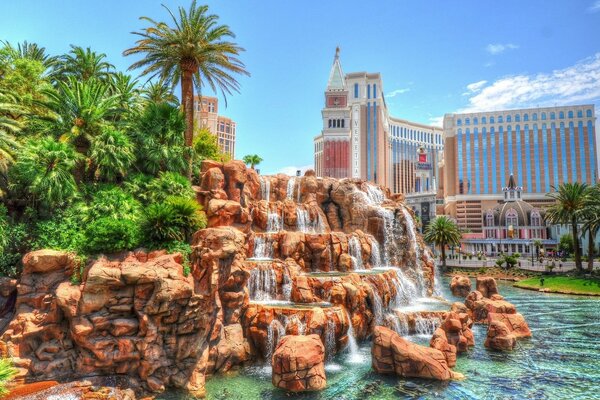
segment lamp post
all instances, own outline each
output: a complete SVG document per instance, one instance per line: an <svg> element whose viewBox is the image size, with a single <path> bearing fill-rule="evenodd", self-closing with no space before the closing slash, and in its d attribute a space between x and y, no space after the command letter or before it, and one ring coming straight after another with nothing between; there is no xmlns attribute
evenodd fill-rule
<svg viewBox="0 0 600 400"><path fill-rule="evenodd" d="M534 250L533 252L534 246L534 241L533 238L531 241L531 245L530 250L531 256L532 268L534 265Z"/></svg>

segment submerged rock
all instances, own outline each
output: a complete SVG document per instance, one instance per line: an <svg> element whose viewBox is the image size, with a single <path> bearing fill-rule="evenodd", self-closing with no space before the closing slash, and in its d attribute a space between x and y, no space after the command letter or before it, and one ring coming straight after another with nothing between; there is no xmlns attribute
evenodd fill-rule
<svg viewBox="0 0 600 400"><path fill-rule="evenodd" d="M471 289L471 281L468 276L458 275L454 275L451 280L450 287L452 294L458 297L466 297L470 293Z"/></svg>

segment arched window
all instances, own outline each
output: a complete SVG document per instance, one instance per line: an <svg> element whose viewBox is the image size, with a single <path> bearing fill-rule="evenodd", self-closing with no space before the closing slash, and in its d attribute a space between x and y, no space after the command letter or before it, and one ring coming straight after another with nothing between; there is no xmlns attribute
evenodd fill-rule
<svg viewBox="0 0 600 400"><path fill-rule="evenodd" d="M559 117L560 119L564 119L564 112L562 111L559 112Z"/></svg>
<svg viewBox="0 0 600 400"><path fill-rule="evenodd" d="M538 118L537 113L533 113L532 115L532 119L533 121L537 121Z"/></svg>
<svg viewBox="0 0 600 400"><path fill-rule="evenodd" d="M551 112L550 114L550 118L551 120L555 120L556 119L555 112Z"/></svg>
<svg viewBox="0 0 600 400"><path fill-rule="evenodd" d="M541 113L541 118L542 120L546 120L546 113L544 112Z"/></svg>
<svg viewBox="0 0 600 400"><path fill-rule="evenodd" d="M530 220L531 218L531 226L540 226L542 225L541 221L541 217L540 213L536 210L535 210L531 212Z"/></svg>
<svg viewBox="0 0 600 400"><path fill-rule="evenodd" d="M512 122L512 119L511 115L507 115L506 117L506 121L507 123Z"/></svg>
<svg viewBox="0 0 600 400"><path fill-rule="evenodd" d="M330 118L328 121L328 127L331 128L332 128L332 121Z"/></svg>
<svg viewBox="0 0 600 400"><path fill-rule="evenodd" d="M499 117L498 115L498 123L503 123L503 118L501 114Z"/></svg>
<svg viewBox="0 0 600 400"><path fill-rule="evenodd" d="M355 83L354 86L354 98L358 98L359 96L359 87L358 83Z"/></svg>
<svg viewBox="0 0 600 400"><path fill-rule="evenodd" d="M484 115L481 119L481 123L484 124L486 124L486 118Z"/></svg>
<svg viewBox="0 0 600 400"><path fill-rule="evenodd" d="M592 111L591 109L587 109L586 112L586 117L592 117Z"/></svg>
<svg viewBox="0 0 600 400"><path fill-rule="evenodd" d="M486 226L489 227L493 227L494 225L494 216L492 211L490 209L486 214Z"/></svg>
<svg viewBox="0 0 600 400"><path fill-rule="evenodd" d="M494 124L495 123L494 116L490 116L490 124Z"/></svg>
<svg viewBox="0 0 600 400"><path fill-rule="evenodd" d="M582 110L578 110L577 112L577 116L578 118L582 118L583 116L583 112Z"/></svg>
<svg viewBox="0 0 600 400"><path fill-rule="evenodd" d="M527 113L526 112L523 116L523 121L529 121L529 117Z"/></svg>
<svg viewBox="0 0 600 400"><path fill-rule="evenodd" d="M508 226L512 225L513 227L518 226L518 216L517 211L511 208L506 213L505 219L506 225L507 226Z"/></svg>
<svg viewBox="0 0 600 400"><path fill-rule="evenodd" d="M345 120L343 119L342 118L341 123L342 128L346 127L345 126Z"/></svg>
<svg viewBox="0 0 600 400"><path fill-rule="evenodd" d="M573 111L568 111L568 118L573 118L574 116L574 115Z"/></svg>
<svg viewBox="0 0 600 400"><path fill-rule="evenodd" d="M465 125L470 125L470 120L471 119L467 118L465 120Z"/></svg>
<svg viewBox="0 0 600 400"><path fill-rule="evenodd" d="M520 122L520 114L516 114L515 117L515 122Z"/></svg>
<svg viewBox="0 0 600 400"><path fill-rule="evenodd" d="M473 118L473 123L474 125L478 125L478 118L476 117Z"/></svg>

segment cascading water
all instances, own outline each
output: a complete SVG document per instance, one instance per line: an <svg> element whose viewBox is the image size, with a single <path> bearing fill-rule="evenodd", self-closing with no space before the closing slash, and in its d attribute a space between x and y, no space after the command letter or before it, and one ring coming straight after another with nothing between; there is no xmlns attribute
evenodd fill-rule
<svg viewBox="0 0 600 400"><path fill-rule="evenodd" d="M259 260L271 260L273 257L273 243L271 239L267 237L259 236L258 235L254 237L254 247L253 258Z"/></svg>
<svg viewBox="0 0 600 400"><path fill-rule="evenodd" d="M292 200L294 198L293 193L294 195L295 181L295 177L290 177L290 178L287 183L286 194L286 199Z"/></svg>
<svg viewBox="0 0 600 400"><path fill-rule="evenodd" d="M327 360L331 361L336 352L335 322L331 319L329 319L326 327L325 334L325 347Z"/></svg>
<svg viewBox="0 0 600 400"><path fill-rule="evenodd" d="M267 329L267 341L265 347L266 352L265 356L265 360L270 366L272 356L275 349L277 345L283 336L285 336L285 329L283 325L277 319L273 319L269 325Z"/></svg>
<svg viewBox="0 0 600 400"><path fill-rule="evenodd" d="M302 322L298 316L298 315L295 314L290 316L286 322L285 329L287 331L289 326L290 327L296 325L298 333L298 335L304 335L305 333L306 325Z"/></svg>
<svg viewBox="0 0 600 400"><path fill-rule="evenodd" d="M250 299L257 301L266 301L274 299L276 296L276 281L275 272L270 265L263 269L263 265L251 270L248 285L250 293Z"/></svg>
<svg viewBox="0 0 600 400"><path fill-rule="evenodd" d="M407 323L406 318L402 319L395 313L391 312L391 313L386 314L385 318L386 320L386 325L397 333L402 336L406 336L409 332Z"/></svg>
<svg viewBox="0 0 600 400"><path fill-rule="evenodd" d="M417 335L429 336L433 335L436 329L440 326L441 322L438 318L425 318L418 314L415 318L415 330Z"/></svg>
<svg viewBox="0 0 600 400"><path fill-rule="evenodd" d="M378 187L371 184L367 184L366 186L367 190L367 198L369 202L369 204L375 205L379 205L383 203L385 199L385 196L382 190Z"/></svg>
<svg viewBox="0 0 600 400"><path fill-rule="evenodd" d="M394 299L394 307L397 308L410 304L417 296L417 289L414 283L404 275L404 273L400 269L396 269L396 277L392 280L392 284L393 284L396 290L396 295Z"/></svg>
<svg viewBox="0 0 600 400"><path fill-rule="evenodd" d="M265 179L262 175L259 178L261 193L261 198L264 200L270 201L270 180L269 178Z"/></svg>
<svg viewBox="0 0 600 400"><path fill-rule="evenodd" d="M388 267L391 263L391 259L390 254L392 251L391 247L395 238L395 220L394 213L391 209L381 208L377 211L382 218L384 223L384 244L383 242L384 250L384 264Z"/></svg>
<svg viewBox="0 0 600 400"><path fill-rule="evenodd" d="M307 210L302 208L297 208L296 212L297 218L297 227L298 231L306 233L309 233L310 229L310 218Z"/></svg>
<svg viewBox="0 0 600 400"><path fill-rule="evenodd" d="M360 241L357 236L352 236L348 241L348 250L350 257L351 255L354 270L363 270L363 265L361 245Z"/></svg>
<svg viewBox="0 0 600 400"><path fill-rule="evenodd" d="M402 207L402 211L404 216L409 237L413 251L415 255L416 260L414 269L416 276L421 297L426 294L425 283L421 263L421 256L419 246L417 240L416 228L414 222L413 218L406 208Z"/></svg>
<svg viewBox="0 0 600 400"><path fill-rule="evenodd" d="M302 182L300 178L297 182L297 192L296 203L300 204L301 202L301 184Z"/></svg>
<svg viewBox="0 0 600 400"><path fill-rule="evenodd" d="M373 312L375 321L375 325L378 326L383 324L383 305L381 297L377 290L377 288L373 285L371 285L371 291L373 303Z"/></svg>
<svg viewBox="0 0 600 400"><path fill-rule="evenodd" d="M349 313L344 309L344 313L345 311L348 321L348 331L347 329L348 343L347 348L350 354L350 362L357 363L362 362L362 357L360 354L354 331L351 317Z"/></svg>
<svg viewBox="0 0 600 400"><path fill-rule="evenodd" d="M289 274L287 270L285 270L283 274L283 281L282 290L284 298L284 300L289 301L291 300L292 282L290 278Z"/></svg>
<svg viewBox="0 0 600 400"><path fill-rule="evenodd" d="M377 268L381 267L381 254L379 244L374 238L370 238L371 247L371 251L370 262L373 268Z"/></svg>
<svg viewBox="0 0 600 400"><path fill-rule="evenodd" d="M282 216L275 212L269 211L267 215L267 232L272 233L278 232L282 230L283 229Z"/></svg>

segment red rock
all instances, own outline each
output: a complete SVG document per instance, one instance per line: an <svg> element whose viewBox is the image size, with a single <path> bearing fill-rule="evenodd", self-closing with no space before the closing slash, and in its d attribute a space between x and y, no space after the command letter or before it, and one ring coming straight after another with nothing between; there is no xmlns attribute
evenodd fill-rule
<svg viewBox="0 0 600 400"><path fill-rule="evenodd" d="M451 280L450 287L453 295L460 297L466 297L470 293L471 289L471 281L469 277L460 275L454 275Z"/></svg>
<svg viewBox="0 0 600 400"><path fill-rule="evenodd" d="M414 344L404 339L392 330L381 326L376 326L374 331L374 335L372 351L372 367L376 372L384 374L394 374L404 377L413 377L442 380L452 380L465 378L462 374L452 371L449 367L444 354L439 350Z"/></svg>
<svg viewBox="0 0 600 400"><path fill-rule="evenodd" d="M515 347L516 343L516 338L514 334L510 333L510 331L504 323L496 320L490 322L488 329L487 336L484 344L485 346L493 349L506 351L507 350L511 350Z"/></svg>
<svg viewBox="0 0 600 400"><path fill-rule="evenodd" d="M480 292L484 298L490 298L494 295L498 295L497 283L493 277L476 277L476 290Z"/></svg>
<svg viewBox="0 0 600 400"><path fill-rule="evenodd" d="M518 313L513 314L497 313L488 313L488 323L495 321L499 321L505 324L509 331L517 338L524 338L532 336L529 327L522 314Z"/></svg>
<svg viewBox="0 0 600 400"><path fill-rule="evenodd" d="M316 391L324 389L327 383L324 368L324 362L325 350L322 342L318 335L301 336L292 335L284 336L278 345L273 355L272 362L272 382L275 387L293 392Z"/></svg>

